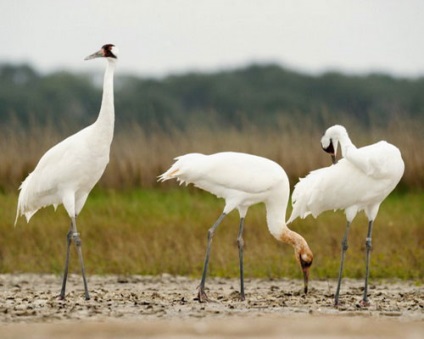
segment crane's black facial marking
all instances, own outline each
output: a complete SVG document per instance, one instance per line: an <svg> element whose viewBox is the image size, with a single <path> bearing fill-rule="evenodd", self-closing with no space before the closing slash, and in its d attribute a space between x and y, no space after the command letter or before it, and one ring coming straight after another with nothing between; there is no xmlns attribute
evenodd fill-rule
<svg viewBox="0 0 424 339"><path fill-rule="evenodd" d="M334 155L335 153L335 152L332 140L331 138L330 141L329 146L325 148L323 147L322 147L324 151L330 154Z"/></svg>
<svg viewBox="0 0 424 339"><path fill-rule="evenodd" d="M114 45L112 44L107 44L102 47L102 48L104 55L104 57L111 57L116 59L117 58L112 52L112 47L114 47Z"/></svg>
<svg viewBox="0 0 424 339"><path fill-rule="evenodd" d="M308 262L304 260L303 260L301 255L299 255L300 262L302 269L308 268L312 265L312 261Z"/></svg>

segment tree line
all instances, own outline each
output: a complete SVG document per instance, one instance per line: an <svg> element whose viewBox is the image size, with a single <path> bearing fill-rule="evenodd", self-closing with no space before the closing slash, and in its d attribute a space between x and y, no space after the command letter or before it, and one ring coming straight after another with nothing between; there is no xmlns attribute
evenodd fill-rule
<svg viewBox="0 0 424 339"><path fill-rule="evenodd" d="M424 78L397 78L384 74L373 74L357 76L331 72L315 76L300 73L275 65L265 65L253 65L243 68L212 73L192 73L181 75L173 75L158 79L117 74L115 80L116 124L136 123L149 129L153 126L160 129L175 128L183 130L188 125L198 124L241 128L244 120L259 126L271 126L282 117L297 119L304 117L315 119L317 124L322 123L323 117L342 115L348 116L365 126L372 124L383 125L394 117L424 119ZM56 72L43 75L29 65L1 64L0 69L0 117L3 126L14 122L23 127L36 123L43 124L49 123L60 126L72 123L78 126L86 125L94 120L97 115L100 104L102 78L100 74L78 74L67 72Z"/></svg>

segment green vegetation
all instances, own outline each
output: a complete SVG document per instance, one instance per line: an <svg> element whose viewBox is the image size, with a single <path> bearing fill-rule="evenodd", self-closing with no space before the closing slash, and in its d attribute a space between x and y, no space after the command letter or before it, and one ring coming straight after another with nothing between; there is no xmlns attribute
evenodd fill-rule
<svg viewBox="0 0 424 339"><path fill-rule="evenodd" d="M253 65L245 68L208 74L195 73L156 79L145 79L117 72L115 89L118 130L130 123L138 123L148 131L152 128L185 130L193 124L219 128L223 126L240 128L248 121L260 126L271 126L283 118L313 120L320 130L326 127L330 120L344 115L365 127L375 124L385 127L395 117L419 119L423 121L424 107L424 78L412 79L400 79L381 74L351 76L335 73L328 73L318 76L311 76L294 72L275 65ZM35 122L44 124L49 123L62 127L71 124L81 127L92 121L97 114L101 95L101 75L74 74L63 72L42 75L27 65L0 65L0 117L3 124L18 121L21 126L28 126Z"/></svg>
<svg viewBox="0 0 424 339"><path fill-rule="evenodd" d="M117 74L115 87L116 126L109 167L89 198L78 220L88 273L147 274L169 273L199 277L203 263L207 230L222 211L223 202L210 195L193 188L178 188L175 182L157 184L156 177L171 165L175 156L190 152L211 153L232 150L260 155L277 161L288 173L292 185L311 170L331 164L329 156L321 151L319 140L325 129L336 123L345 125L356 145L361 146L384 139L400 147L407 168L401 183L383 204L375 224L371 277L424 280L424 240L424 156L424 79L398 79L383 75L353 76L331 73L315 76L300 74L272 65L267 65L210 74L190 74L159 79L146 79ZM99 109L101 93L101 76L77 75L64 72L42 75L28 66L0 65L0 272L62 272L69 219L61 206L55 214L51 207L38 212L27 226L23 218L13 229L19 184L35 166L45 151L62 139L94 121ZM266 229L264 208L255 205L248 213L246 224L246 275L253 277L301 277L291 248L277 242ZM345 223L343 212L328 212L315 219L297 220L291 227L306 237L315 255L312 278L336 278ZM238 214L231 213L215 234L210 271L211 275L238 276L237 232ZM353 224L346 264L346 276L358 278L364 275L364 241L367 224L364 215L359 215ZM71 265L73 272L79 272L77 257L73 252Z"/></svg>
<svg viewBox="0 0 424 339"><path fill-rule="evenodd" d="M88 274L154 274L167 273L200 277L206 245L207 230L223 210L223 201L192 187L173 188L166 184L163 190L154 189L134 190L120 192L97 190L90 196L80 216L78 225L83 241L83 248ZM23 217L13 229L16 194L0 195L0 272L53 272L60 274L63 268L65 249L65 238L69 221L62 206L55 214L51 207L38 212L27 226ZM373 245L371 278L396 278L423 281L424 235L422 228L424 217L422 210L424 199L423 193L392 194L382 205L375 226ZM292 248L276 241L267 231L264 206L258 205L250 209L246 221L245 240L246 246L245 255L246 277L277 277L300 278L301 274L295 261ZM315 255L314 265L311 271L312 279L337 277L340 253L340 245L345 223L344 213L325 213L316 220L310 217L304 220L296 220L290 227L304 235ZM214 239L210 269L211 276L238 276L238 253L236 240L238 228L238 213L233 211L218 229ZM360 278L364 276L364 242L367 224L365 217L361 213L355 220L351 231L345 271L345 277ZM73 272L79 273L79 264L73 247L71 267Z"/></svg>

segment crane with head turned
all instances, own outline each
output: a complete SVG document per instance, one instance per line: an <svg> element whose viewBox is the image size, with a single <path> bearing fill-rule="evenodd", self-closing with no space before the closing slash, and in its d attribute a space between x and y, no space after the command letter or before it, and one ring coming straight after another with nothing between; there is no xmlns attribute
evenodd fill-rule
<svg viewBox="0 0 424 339"><path fill-rule="evenodd" d="M27 222L41 208L51 205L56 207L62 203L71 220L70 228L67 234L67 248L64 273L60 298L64 300L68 271L71 241L75 242L81 268L85 293L85 299L89 300L89 296L81 247L81 239L76 227L76 219L84 205L90 192L101 177L109 161L110 146L113 138L115 113L114 108L113 77L118 54L118 48L111 44L106 44L97 52L85 58L87 60L98 58L105 58L107 65L104 77L102 102L97 120L92 124L65 139L48 150L41 158L35 168L22 183L20 187L15 225L19 216L25 215Z"/></svg>
<svg viewBox="0 0 424 339"><path fill-rule="evenodd" d="M209 155L192 153L177 157L175 162L166 172L159 176L160 181L175 179L181 183L192 184L221 198L225 199L225 207L219 218L208 231L208 242L201 281L199 286L198 297L199 302L208 300L205 290L205 284L212 241L215 231L226 215L237 208L240 216L239 232L237 240L239 250L240 270L240 294L241 300L245 300L243 271L243 233L245 216L249 207L254 204L263 202L266 206L268 230L277 240L290 245L294 248L296 260L301 268L304 278L304 290L307 294L309 270L313 260L313 254L304 238L287 227L285 221L286 212L289 196L289 180L283 168L275 162L265 158L249 154L233 152L222 152Z"/></svg>
<svg viewBox="0 0 424 339"><path fill-rule="evenodd" d="M304 218L311 214L316 217L324 211L341 209L345 211L347 222L342 244L342 249L337 288L335 295L335 305L339 305L339 297L345 254L348 247L348 235L350 226L357 213L363 210L368 218L368 231L365 243L366 247L366 262L365 285L361 305L365 306L369 305L367 293L368 289L370 254L372 246L372 227L382 202L398 184L404 173L404 164L399 149L386 141L382 141L366 146L358 148L352 143L345 128L338 124L327 129L321 140L322 148L331 155L333 162L332 166L319 169L311 172L297 183L292 194L293 211L287 223L293 222L297 217ZM336 163L337 152L339 144L343 158Z"/></svg>

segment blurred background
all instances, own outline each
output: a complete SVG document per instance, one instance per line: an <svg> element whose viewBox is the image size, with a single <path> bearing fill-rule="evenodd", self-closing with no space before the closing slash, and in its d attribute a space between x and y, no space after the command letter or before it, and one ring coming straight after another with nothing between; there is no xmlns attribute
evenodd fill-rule
<svg viewBox="0 0 424 339"><path fill-rule="evenodd" d="M402 183L414 189L424 186L424 168L422 159L424 107L424 47L420 42L424 32L424 4L420 1L266 1L137 1L97 1L51 2L42 0L35 4L29 0L2 4L0 14L0 84L1 150L0 188L15 190L18 184L35 165L41 155L53 144L94 121L99 111L104 64L100 62L84 62L83 58L107 43L113 43L121 49L116 79L116 135L110 167L99 185L116 188L137 185L154 185L156 175L167 167L174 156L190 151L207 152L234 150L257 153L278 160L288 172L292 180L325 163L320 161L319 138L326 128L335 123L345 124L357 146L386 138L400 147L407 161L407 172Z"/></svg>
<svg viewBox="0 0 424 339"><path fill-rule="evenodd" d="M10 233L19 185L48 148L95 120L100 107L104 62L82 60L106 43L114 43L120 51L115 80L116 127L110 162L94 193L92 206L82 211L92 218L96 203L114 201L109 195L141 189L152 194L175 194L175 183L157 184L156 177L169 167L174 157L187 152L211 153L228 150L248 152L270 158L281 164L288 174L292 185L311 170L331 164L328 155L321 151L320 138L326 128L336 123L345 125L353 141L358 147L384 139L399 146L406 164L406 172L397 189L398 194L404 194L418 209L410 213L409 229L403 229L419 248L423 248L422 213L424 178L424 47L422 41L424 33L424 3L418 0L396 1L356 1L350 0L280 1L192 1L188 0L116 1L75 0L71 2L39 0L4 2L0 5L0 180L3 243L24 239L28 229L19 235ZM30 264L31 250L23 251L15 249L20 261L14 262L10 251L0 252L0 271L23 270L60 271L61 263ZM396 263L393 276L406 261L416 270L406 277L423 277L422 251L413 251ZM173 221L166 219L168 224L175 225L191 220L189 212L197 202L206 199L208 207L213 202L195 190L183 191L184 196L194 194L195 200ZM222 202L218 202L194 240L202 253L207 228L220 213ZM192 261L186 258L187 267L164 267L163 271L198 273L202 255ZM114 268L98 269L91 265L94 272L146 272L141 268L125 267L119 255ZM131 193L138 204L138 216L131 222L144 223L147 217L142 193ZM342 231L343 215L339 227L327 259L338 254ZM30 222L44 224L47 217L54 221L60 218L50 210ZM127 258L152 258L151 252L141 253L134 248ZM168 208L152 218L169 213L176 200L180 203L184 200L180 195L169 203ZM152 260L150 273L161 272L159 261ZM128 215L123 212L119 224L129 224ZM400 226L391 237L405 237ZM59 236L65 237L66 227L57 227ZM401 223L404 215L401 210L394 218ZM106 242L104 251L110 254L112 244ZM264 271L258 275L274 275L276 270ZM163 204L165 197L159 196L156 205ZM358 244L363 242L364 230L358 237ZM264 223L263 214L259 214L258 223ZM128 249L123 240L121 252ZM382 260L383 269L391 264ZM120 212L127 205L115 207ZM304 228L306 237L311 228ZM224 265L225 253L219 267Z"/></svg>

